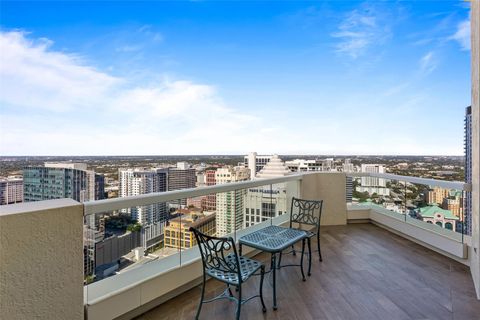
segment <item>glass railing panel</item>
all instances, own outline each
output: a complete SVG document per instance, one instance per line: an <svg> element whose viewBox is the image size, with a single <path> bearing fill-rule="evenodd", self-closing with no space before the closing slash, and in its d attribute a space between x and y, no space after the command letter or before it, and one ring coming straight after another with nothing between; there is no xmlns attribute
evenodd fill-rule
<svg viewBox="0 0 480 320"><path fill-rule="evenodd" d="M199 257L199 251L193 234L189 230L191 225L206 234L214 236L232 236L237 242L239 237L267 225L288 222L288 215L292 196L299 196L299 181L291 181L272 185L270 184L249 188L241 188L229 191L202 195L142 206L89 215L85 217L86 238L85 243L86 253L85 266L86 300L93 301L122 288L169 270L190 263Z"/></svg>
<svg viewBox="0 0 480 320"><path fill-rule="evenodd" d="M180 266L181 258L180 252L182 243L171 240L181 234L182 218L177 211L186 206L186 199L180 199L169 202L157 203L121 209L108 212L86 215L84 229L84 265L87 302L94 300L101 294L108 294L109 288L118 288L123 283L128 286L134 279L141 282L141 269L145 272L155 266L161 260L165 269ZM165 240L169 241L167 246Z"/></svg>
<svg viewBox="0 0 480 320"><path fill-rule="evenodd" d="M463 237L468 227L469 221L469 217L465 217L464 207L465 199L465 193L461 190L444 188L420 184L409 184L410 198L407 205L408 211L407 218L407 222L443 235L458 241L463 242Z"/></svg>
<svg viewBox="0 0 480 320"><path fill-rule="evenodd" d="M402 181L373 177L352 177L352 199L351 204L354 204L374 209L379 212L392 217L396 219L405 221L405 216L406 208L405 206L407 194L405 185ZM347 179L347 203L348 201L348 196L349 182Z"/></svg>

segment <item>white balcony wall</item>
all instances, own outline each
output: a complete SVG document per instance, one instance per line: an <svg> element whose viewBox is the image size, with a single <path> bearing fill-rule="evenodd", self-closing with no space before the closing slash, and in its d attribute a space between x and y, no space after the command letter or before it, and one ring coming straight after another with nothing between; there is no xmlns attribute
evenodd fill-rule
<svg viewBox="0 0 480 320"><path fill-rule="evenodd" d="M84 318L83 309L83 205L71 199L53 200L9 205L0 207L0 319L43 319L47 320L62 319L80 320Z"/></svg>
<svg viewBox="0 0 480 320"><path fill-rule="evenodd" d="M473 165L472 170L472 257L471 273L474 280L478 298L480 299L480 0L471 0L471 65L472 89L472 161Z"/></svg>

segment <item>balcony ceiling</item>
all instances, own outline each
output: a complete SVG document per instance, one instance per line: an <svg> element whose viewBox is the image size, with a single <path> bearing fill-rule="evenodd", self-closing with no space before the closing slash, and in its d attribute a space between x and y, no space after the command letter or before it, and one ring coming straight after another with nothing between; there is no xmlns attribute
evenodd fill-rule
<svg viewBox="0 0 480 320"><path fill-rule="evenodd" d="M312 276L305 282L301 282L298 268L285 268L280 270L278 280L278 311L272 311L272 288L267 280L264 286L264 293L268 310L266 314L262 314L258 299L254 299L243 306L241 319L414 319L480 319L480 301L476 299L472 279L468 268L457 262L371 224L350 224L345 226L322 227L322 251L324 262L313 259ZM196 287L139 317L144 320L164 319L193 319L199 299L200 289ZM234 318L235 307L233 302L222 300L203 305L201 319L223 319ZM224 289L223 285L210 279L207 285L207 298L219 293ZM244 286L244 297L254 294L258 291L258 279L251 279ZM269 257L263 253L255 257L268 263ZM289 254L284 261L294 263L296 258Z"/></svg>

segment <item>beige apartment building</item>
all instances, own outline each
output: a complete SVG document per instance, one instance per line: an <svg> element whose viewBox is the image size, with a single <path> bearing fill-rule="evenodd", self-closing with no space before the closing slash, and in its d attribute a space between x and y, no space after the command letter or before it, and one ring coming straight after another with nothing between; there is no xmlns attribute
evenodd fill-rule
<svg viewBox="0 0 480 320"><path fill-rule="evenodd" d="M190 248L196 245L196 240L193 233L188 230L191 226L203 233L212 236L216 234L215 212L207 211L202 212L194 210L181 209L182 213L177 217L170 220L168 226L165 227L165 234L164 239L165 247L174 248L180 248L181 250Z"/></svg>

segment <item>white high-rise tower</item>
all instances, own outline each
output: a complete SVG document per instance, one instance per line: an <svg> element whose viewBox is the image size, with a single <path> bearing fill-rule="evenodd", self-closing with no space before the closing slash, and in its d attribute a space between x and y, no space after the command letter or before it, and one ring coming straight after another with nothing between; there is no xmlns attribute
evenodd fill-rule
<svg viewBox="0 0 480 320"><path fill-rule="evenodd" d="M224 192L216 194L216 231L218 236L223 236L233 232L242 228L244 215L244 205L246 190L236 190L234 191ZM249 180L250 176L250 170L244 167L227 167L219 169L215 172L215 176L216 184L224 184L234 182Z"/></svg>

